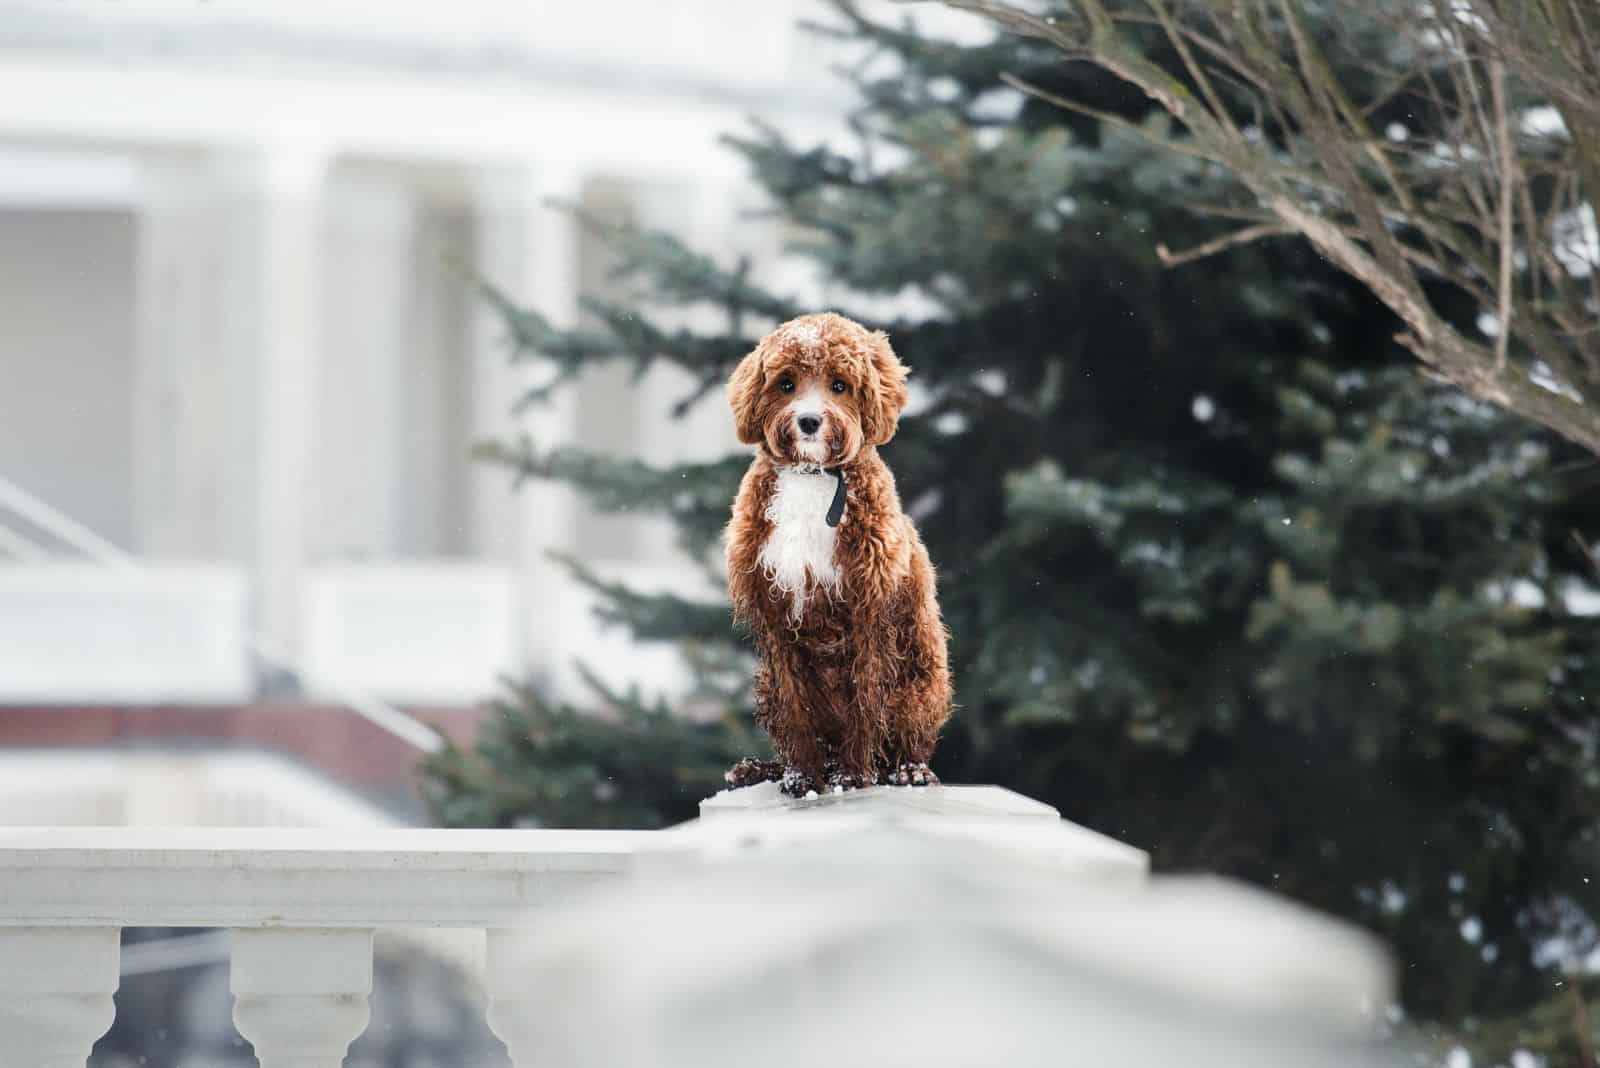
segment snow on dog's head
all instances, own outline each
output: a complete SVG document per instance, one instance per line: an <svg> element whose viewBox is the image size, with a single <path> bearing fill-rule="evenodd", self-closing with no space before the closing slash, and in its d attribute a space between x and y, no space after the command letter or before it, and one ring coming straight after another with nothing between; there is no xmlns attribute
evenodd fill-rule
<svg viewBox="0 0 1600 1068"><path fill-rule="evenodd" d="M729 382L729 397L740 442L763 445L778 463L834 466L851 462L865 446L881 445L891 439L907 399L907 368L899 361L884 335L834 313L818 313L793 319L768 334L736 368Z"/></svg>

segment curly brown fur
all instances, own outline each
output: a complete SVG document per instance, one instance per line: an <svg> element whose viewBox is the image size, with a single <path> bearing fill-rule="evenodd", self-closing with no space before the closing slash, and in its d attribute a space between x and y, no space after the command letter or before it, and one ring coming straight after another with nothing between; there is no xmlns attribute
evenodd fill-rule
<svg viewBox="0 0 1600 1068"><path fill-rule="evenodd" d="M906 371L884 337L836 314L802 316L774 330L740 363L729 383L729 396L740 440L759 447L734 504L727 545L730 593L736 617L748 622L760 651L755 686L756 717L798 782L849 787L889 781L914 766L926 766L951 707L946 634L937 605L934 570L916 529L902 510L893 477L876 450L893 436L906 397ZM832 534L818 526L833 479L823 468L843 470L848 488L844 516ZM929 773L906 780L938 781ZM794 499L811 506L797 513Z"/></svg>

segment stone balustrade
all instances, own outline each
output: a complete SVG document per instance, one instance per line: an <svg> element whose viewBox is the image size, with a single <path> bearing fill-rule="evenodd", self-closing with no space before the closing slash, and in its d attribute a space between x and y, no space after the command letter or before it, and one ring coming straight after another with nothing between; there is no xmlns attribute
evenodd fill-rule
<svg viewBox="0 0 1600 1068"><path fill-rule="evenodd" d="M335 1068L366 1024L372 969L372 933L376 928L471 927L486 928L490 960L502 955L497 943L549 908L584 898L623 873L646 832L541 830L537 831L96 828L0 828L0 1067L82 1068L93 1044L114 1020L113 995L118 987L120 929L134 926L231 928L235 1025L254 1046L263 1068ZM491 1019L497 992L490 975Z"/></svg>
<svg viewBox="0 0 1600 1068"><path fill-rule="evenodd" d="M234 1022L265 1068L335 1068L367 1025L374 931L381 928L475 928L485 930L488 1021L518 1065L689 1064L718 1053L725 1023L771 1018L803 1040L849 1014L797 1016L785 1007L796 997L820 1010L841 990L858 1016L864 1004L856 978L876 973L884 945L903 946L907 969L882 989L902 994L932 980L952 1004L982 1004L984 988L942 962L941 953L978 954L991 976L1069 974L1084 1000L1115 989L1123 1007L1205 999L1211 1040L1225 1039L1238 1012L1257 1030L1352 1039L1390 998L1388 960L1366 937L1259 893L1212 882L1199 891L1148 879L1144 853L1068 823L1047 806L994 787L882 788L795 802L761 786L708 799L698 821L663 832L92 828L0 828L0 1068L80 1067L114 1020L121 928L129 926L229 928ZM1032 1049L1023 1025L1060 1026L1016 1001L1004 1036L969 1032L976 1048ZM920 1050L916 1063L961 1063L958 1041L946 1051ZM1131 1035L1190 1025L1169 1013ZM767 972L803 981L746 981ZM709 1021L664 1028L663 1019Z"/></svg>

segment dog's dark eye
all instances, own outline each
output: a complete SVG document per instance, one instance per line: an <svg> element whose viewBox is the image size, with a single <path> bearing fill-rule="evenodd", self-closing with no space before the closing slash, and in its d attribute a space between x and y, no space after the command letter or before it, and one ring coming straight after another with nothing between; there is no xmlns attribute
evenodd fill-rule
<svg viewBox="0 0 1600 1068"><path fill-rule="evenodd" d="M784 378L778 384L779 390L784 393L793 393L796 387L795 383L792 379Z"/></svg>
<svg viewBox="0 0 1600 1068"><path fill-rule="evenodd" d="M832 392L836 394L843 394L849 392L849 387L847 383L842 380L837 379L832 382L831 387Z"/></svg>

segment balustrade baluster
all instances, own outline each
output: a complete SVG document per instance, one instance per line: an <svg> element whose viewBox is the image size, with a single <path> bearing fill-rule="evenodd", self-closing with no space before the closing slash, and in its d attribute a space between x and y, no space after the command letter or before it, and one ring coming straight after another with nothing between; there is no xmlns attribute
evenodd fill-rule
<svg viewBox="0 0 1600 1068"><path fill-rule="evenodd" d="M114 999L120 976L120 929L113 927L0 927L0 1068L83 1068L95 1041L109 1029L115 1017Z"/></svg>
<svg viewBox="0 0 1600 1068"><path fill-rule="evenodd" d="M351 1043L367 1027L372 979L372 931L363 929L263 928L234 930L230 983L235 997L234 1020L239 1032L253 1045L261 1068L339 1068Z"/></svg>
<svg viewBox="0 0 1600 1068"><path fill-rule="evenodd" d="M536 930L519 929L488 929L486 936L485 983L488 1000L487 1019L490 1029L505 1045L515 1068L532 1068L535 1062L531 1052L541 1037L536 1030L540 1011L558 1008L554 1006L538 1006L532 1003L522 965L527 959L527 949Z"/></svg>

